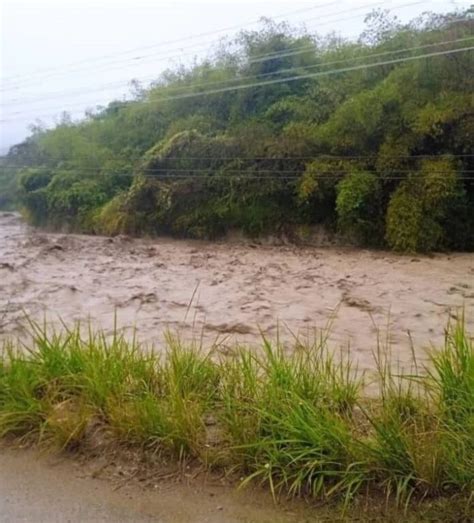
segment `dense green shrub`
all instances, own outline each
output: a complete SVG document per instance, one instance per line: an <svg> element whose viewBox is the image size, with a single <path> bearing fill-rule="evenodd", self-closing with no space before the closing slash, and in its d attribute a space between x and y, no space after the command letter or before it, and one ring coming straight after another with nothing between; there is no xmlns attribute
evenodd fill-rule
<svg viewBox="0 0 474 523"><path fill-rule="evenodd" d="M55 176L46 188L48 207L49 222L54 225L69 225L78 229L82 229L82 225L87 225L88 219L88 214L105 202L109 198L97 180L88 178L82 179L73 174L60 174Z"/></svg>
<svg viewBox="0 0 474 523"><path fill-rule="evenodd" d="M41 188L34 191L28 192L23 195L22 201L24 208L24 213L29 222L35 225L40 226L47 225L48 217L49 216L48 209L47 193L46 188Z"/></svg>
<svg viewBox="0 0 474 523"><path fill-rule="evenodd" d="M471 234L468 213L468 204L461 180L453 164L449 159L433 161L424 161L420 171L403 182L392 195L387 211L386 239L391 248L401 251L430 251L438 249L467 247L467 238Z"/></svg>
<svg viewBox="0 0 474 523"><path fill-rule="evenodd" d="M130 234L134 235L143 234L153 234L158 232L157 222L158 200L160 193L160 186L157 180L150 179L142 176L137 176L128 190L119 193L112 199L103 205L96 215L95 224L96 231L111 235L120 234Z"/></svg>
<svg viewBox="0 0 474 523"><path fill-rule="evenodd" d="M437 237L440 233L436 225L430 217L424 216L421 198L421 192L417 186L417 181L403 182L392 196L387 210L386 229L386 238L390 247L399 251L408 251L429 250L435 248L437 241Z"/></svg>
<svg viewBox="0 0 474 523"><path fill-rule="evenodd" d="M307 221L311 223L324 223L327 225L335 221L335 217L336 199L337 195L336 188L339 178L338 174L333 174L334 170L344 169L348 168L339 161L333 161L329 158L312 161L306 164L305 169L298 183L297 190L297 198L300 209Z"/></svg>
<svg viewBox="0 0 474 523"><path fill-rule="evenodd" d="M383 225L381 207L381 200L382 194L380 182L376 174L367 172L353 172L345 177L337 186L337 197L336 204L338 227L341 233L363 244L376 245L380 243L383 232Z"/></svg>
<svg viewBox="0 0 474 523"><path fill-rule="evenodd" d="M19 173L19 184L22 190L26 192L32 192L45 187L49 184L53 177L54 173L51 169L45 168L31 168L26 170Z"/></svg>
<svg viewBox="0 0 474 523"><path fill-rule="evenodd" d="M6 173L0 173L0 210L4 210L6 211L13 210L16 206L18 194L18 189L16 177L14 172Z"/></svg>

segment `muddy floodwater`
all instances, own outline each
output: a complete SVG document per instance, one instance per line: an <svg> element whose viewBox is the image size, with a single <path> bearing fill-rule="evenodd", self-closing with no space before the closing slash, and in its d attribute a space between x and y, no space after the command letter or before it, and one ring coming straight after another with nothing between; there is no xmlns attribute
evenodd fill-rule
<svg viewBox="0 0 474 523"><path fill-rule="evenodd" d="M206 344L218 342L223 350L230 350L235 341L257 344L262 332L272 338L277 336L289 342L294 335L311 336L315 328L322 328L332 319L330 339L335 346L350 346L352 354L362 368L371 368L377 328L385 334L388 325L393 354L403 362L409 359L411 338L417 348L419 358L423 359L430 343L442 343L446 322L464 307L468 327L474 331L474 255L470 253L440 254L432 256L401 256L387 252L349 249L259 245L251 243L223 242L218 243L176 240L167 238L147 239L114 238L46 233L27 227L17 214L3 213L0 217L0 338L25 335L25 312L38 321L47 318L50 322L86 320L109 331L113 328L115 314L120 328L138 328L139 340L160 345L165 330L179 331L182 337L200 339Z"/></svg>

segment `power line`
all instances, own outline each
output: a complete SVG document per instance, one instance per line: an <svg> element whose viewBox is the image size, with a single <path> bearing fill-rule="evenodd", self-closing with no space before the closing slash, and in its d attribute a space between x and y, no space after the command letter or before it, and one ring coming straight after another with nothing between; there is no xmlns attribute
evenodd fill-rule
<svg viewBox="0 0 474 523"><path fill-rule="evenodd" d="M295 76L288 78L278 79L232 87L204 92L186 94L168 97L159 98L149 102L149 103L155 103L157 101L165 101L177 99L182 99L192 97L218 93L249 88L276 84L298 80L314 78L328 75L335 74L380 66L406 62L420 59L446 55L473 50L474 46L451 50L435 52L416 56L390 60L373 64L365 64L315 73ZM139 103L148 103L146 102Z"/></svg>
<svg viewBox="0 0 474 523"><path fill-rule="evenodd" d="M113 173L104 174L106 173L97 174L97 178L104 177L125 176L133 178L143 178L155 180L166 179L185 179L189 180L198 179L210 180L217 179L226 179L224 178L234 179L244 175L249 179L289 180L300 180L305 173L303 172L291 175L261 175L246 171L240 171L232 174L226 173L214 173L210 175L168 174L133 174L129 172ZM359 173L350 173L345 171L343 172L325 172L316 174L318 179L332 179L335 177L344 177L350 174L354 175ZM385 175L376 171L368 170L367 173L380 175L380 180L407 180L406 176ZM93 177L89 172L76 171L72 171L67 173L73 175L86 175ZM434 171L429 174L441 175L452 174L452 171ZM461 177L461 180L474 180L474 176ZM64 171L62 174L66 174Z"/></svg>
<svg viewBox="0 0 474 523"><path fill-rule="evenodd" d="M306 21L317 20L355 11L366 9L369 7L378 7L386 4L387 0L384 1L370 4L366 4L357 8L352 8L348 10L340 11L324 15L314 18L306 19ZM82 72L91 70L91 67L86 66L78 69L71 69L68 71L66 67L60 68L59 75L67 74L69 75L75 72ZM318 23L318 27L342 21L350 20L361 16L365 16L365 12L351 17L347 17L340 19L331 20L325 23ZM428 2L430 0L419 0L417 1L394 6L389 10L392 11L405 7L412 6ZM124 62L133 62L134 65L140 61L150 56L144 56L142 57L135 57L120 61L111 62L112 65ZM154 58L154 61L159 61L193 55L196 53L189 53L186 55L181 52L177 55L164 57L158 60ZM119 67L103 68L107 63L97 66L92 66L92 70L97 67L101 67L101 72L119 69L123 69L123 64ZM6 86L8 87L1 90L5 91L14 89L17 91L18 87ZM58 75L53 73L47 76L46 78ZM30 82L25 85L33 85L38 82ZM186 48L191 48L194 46L189 46ZM156 55L150 55L151 58ZM208 46L211 44L205 44Z"/></svg>
<svg viewBox="0 0 474 523"><path fill-rule="evenodd" d="M221 173L213 175L201 175L167 174L156 175L144 174L136 175L129 173L115 173L108 175L103 174L100 176L108 176L112 177L127 176L131 178L144 178L150 180L186 180L190 181L197 180L211 181L222 180L235 180L240 178L244 178L250 181L254 180L293 181L301 181L304 173L293 175L266 175L250 174L245 171L238 173L229 175L225 175ZM379 174L380 181L403 181L407 179L407 176L401 176L385 175L372 171L366 171L372 174ZM352 173L343 172L345 173L318 174L317 179L322 180L332 180L336 178L343 178ZM474 176L461 177L461 181L474 181ZM430 173L439 175L452 174L449 172L440 172ZM89 174L87 173L75 172L70 174Z"/></svg>
<svg viewBox="0 0 474 523"><path fill-rule="evenodd" d="M219 170L214 167L210 166L206 168L184 168L180 169L172 168L160 168L138 169L137 173L123 172L105 172L99 173L97 168L84 167L69 170L63 167L40 167L39 168L73 174L82 174L115 175L128 175L139 176L141 175L154 177L162 174L172 176L183 176L188 177L192 173L203 173L202 176L215 172L218 176L223 175L229 175L239 173L244 173L257 175L268 174L277 177L281 175L289 175L298 177L306 170L296 169L291 170L269 169L259 169L247 168L229 169L224 166L220 167ZM456 170L453 171L449 170L431 170L429 174L448 174L455 172L458 174L473 174L474 170ZM328 170L326 169L318 172L329 175L336 174L346 175L349 171L342 169L334 169ZM388 169L389 173L406 174L413 173L414 169ZM383 173L384 171L377 169L365 169L369 172ZM393 174L389 174L388 176L393 176Z"/></svg>
<svg viewBox="0 0 474 523"><path fill-rule="evenodd" d="M261 176L257 175L252 175L245 172L226 176L221 174L217 174L213 176L193 175L194 176L186 175L167 174L159 175L138 175L126 174L134 179L140 177L152 180L199 180L206 180L208 181L226 179L233 180L233 179L245 177L246 180L260 180L289 181L300 181L303 174L291 176L287 175L277 176L265 175ZM343 178L351 173L344 172L346 173L336 173L325 175L318 175L317 180L331 180L335 178ZM405 176L388 176L380 175L380 181L402 181L408 178ZM462 181L474 181L474 176L470 176L468 177L463 177ZM435 174L443 175L451 173L436 172ZM116 176L126 176L123 172L115 175ZM367 171L372 174L379 174L373 171Z"/></svg>
<svg viewBox="0 0 474 523"><path fill-rule="evenodd" d="M4 78L6 80L27 76L35 75L53 71L60 70L78 65L99 61L112 57L121 56L150 49L154 49L172 44L178 44L185 41L200 39L206 36L210 36L229 31L260 23L262 17L245 23L226 27L219 29L196 34L181 38L165 41L150 45L133 48L123 52L105 55L91 59L86 59L78 61L52 68L40 69L24 75L16 75ZM321 9L339 3L336 1L284 13L273 17L273 19L285 18L293 15ZM138 57L132 57L126 60L136 60ZM373 5L377 6L385 1Z"/></svg>
<svg viewBox="0 0 474 523"><path fill-rule="evenodd" d="M252 76L235 77L227 80L204 82L198 82L191 84L178 86L174 87L170 86L163 87L175 91L179 91L201 87L207 87L213 85L226 85L232 82L240 82L246 80L255 79L255 80L284 73L288 73L296 71L305 71L316 68L321 68L351 61L356 61L366 59L377 58L383 56L391 55L448 45L474 40L473 36L451 40L431 43L407 48L383 51L378 53L364 54L359 56L342 59L324 63L305 66L298 66L279 70ZM28 103L35 103L50 99L67 98L69 95L52 95L48 97L41 97L33 100L19 101L15 103L8 103L0 104L0 106L24 105ZM289 53L283 53L260 61L267 61L282 57L288 56ZM89 91L78 91L85 94L101 91L105 89L100 88ZM247 65L253 63L253 59L244 64Z"/></svg>
<svg viewBox="0 0 474 523"><path fill-rule="evenodd" d="M228 87L195 93L190 93L173 96L167 96L159 97L153 100L146 101L132 102L138 105L155 104L167 101L187 99L233 91L278 84L282 83L315 78L337 74L382 66L402 63L439 56L444 56L473 50L474 46L469 46L452 50L440 51L414 56L388 60L372 64L364 64L313 73L309 73L280 79L276 79ZM39 117L48 117L54 115L50 113ZM4 118L1 122L13 121ZM21 114L23 112L17 112L11 116ZM82 104L74 104L75 107L84 105ZM68 109L74 106L69 104Z"/></svg>
<svg viewBox="0 0 474 523"><path fill-rule="evenodd" d="M173 176L175 175L188 177L192 173L208 173L215 172L219 175L242 173L255 173L257 176L260 173L269 174L276 173L284 175L290 174L295 176L299 176L296 169L292 170L262 169L255 170L251 169L227 169L224 167L220 170L210 167L205 169L156 169L140 170L135 174L131 174L128 172L102 172L101 175L139 175L151 176L162 174ZM82 173L80 174L91 173L96 173L98 169L88 168L81 168L77 170L68 171L67 169L57 168L51 169L66 172L71 172L71 174ZM394 170L390 169L389 173L414 173L413 169L409 170L398 169ZM327 173L336 174L347 174L347 170L332 170ZM454 172L461 174L465 173L470 174L474 173L474 170L455 170ZM430 171L430 173L437 174L448 174L454 171ZM369 173L374 171L368 169Z"/></svg>
<svg viewBox="0 0 474 523"><path fill-rule="evenodd" d="M380 158L377 154L367 155L329 155L321 154L314 156L293 156L289 157L249 156L171 156L162 158L160 161L166 162L170 160L185 161L211 160L216 161L312 161L319 160L324 161L337 160L335 161L354 160L376 160ZM414 160L425 159L431 159L470 158L474 158L474 154L437 153L439 154L423 154L401 155L381 155L385 159L410 159ZM65 160L61 158L52 158L51 160L68 162L67 161L84 159L95 160L90 156L79 155ZM31 167L31 164L16 164L0 166L3 169L10 168L14 169L16 168ZM105 158L109 160L120 158L118 156ZM61 167L52 167L58 169Z"/></svg>

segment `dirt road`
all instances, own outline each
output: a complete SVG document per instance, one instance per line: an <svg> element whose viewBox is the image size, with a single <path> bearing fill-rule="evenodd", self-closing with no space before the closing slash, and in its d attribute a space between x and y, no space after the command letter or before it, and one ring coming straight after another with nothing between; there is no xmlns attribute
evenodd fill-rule
<svg viewBox="0 0 474 523"><path fill-rule="evenodd" d="M469 328L474 331L474 255L468 253L446 254L431 256L399 256L393 253L337 248L300 248L292 246L265 246L252 244L182 241L163 238L150 240L121 237L111 238L46 233L29 229L16 214L0 213L0 338L24 333L24 311L40 321L46 313L48 320L90 320L108 330L113 327L116 312L119 326L130 327L137 326L139 338L147 342L161 342L164 329L178 330L183 337L203 338L206 344L218 340L225 346L237 340L251 343L258 342L261 331L273 338L280 329L281 338L290 340L293 334L309 335L315 327L324 327L330 318L334 317L331 337L335 344L351 344L351 349L361 368L371 368L376 338L374 324L385 329L389 320L394 354L403 362L410 357L408 331L416 346L442 342L445 325L451 311L464 305Z"/></svg>

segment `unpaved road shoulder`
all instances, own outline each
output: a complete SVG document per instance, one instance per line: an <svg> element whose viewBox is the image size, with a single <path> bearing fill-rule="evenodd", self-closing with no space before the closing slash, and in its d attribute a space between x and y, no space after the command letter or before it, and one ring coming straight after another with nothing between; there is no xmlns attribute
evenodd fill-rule
<svg viewBox="0 0 474 523"><path fill-rule="evenodd" d="M41 456L37 451L0 449L0 519L2 523L148 523L280 523L312 522L306 516L289 512L273 505L270 497L262 493L256 497L250 491L237 491L232 487L206 484L194 485L158 483L155 490L144 490L131 482L118 490L110 480L93 478L86 467L72 460Z"/></svg>

